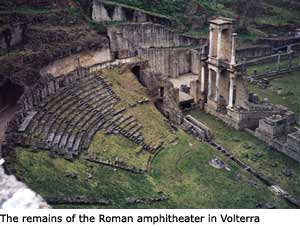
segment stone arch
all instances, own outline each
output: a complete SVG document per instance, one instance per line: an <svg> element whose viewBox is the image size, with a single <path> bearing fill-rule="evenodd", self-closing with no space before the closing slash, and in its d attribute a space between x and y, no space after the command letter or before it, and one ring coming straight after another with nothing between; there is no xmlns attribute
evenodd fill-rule
<svg viewBox="0 0 300 229"><path fill-rule="evenodd" d="M142 70L140 65L136 65L132 67L131 70L132 72L136 77L140 84L144 87L146 87L146 85L143 78L142 77L141 70Z"/></svg>

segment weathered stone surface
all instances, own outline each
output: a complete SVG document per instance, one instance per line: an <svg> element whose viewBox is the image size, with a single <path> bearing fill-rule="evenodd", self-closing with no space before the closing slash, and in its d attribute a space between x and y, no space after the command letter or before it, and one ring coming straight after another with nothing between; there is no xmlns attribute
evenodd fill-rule
<svg viewBox="0 0 300 229"><path fill-rule="evenodd" d="M140 48L147 49L152 48L156 48L187 47L198 47L202 45L206 42L206 38L196 38L191 36L183 35L177 33L160 25L149 23L133 23L129 24L123 24L115 26L108 27L108 35L110 39L111 43L111 51L118 54L119 58L122 58L137 55Z"/></svg>

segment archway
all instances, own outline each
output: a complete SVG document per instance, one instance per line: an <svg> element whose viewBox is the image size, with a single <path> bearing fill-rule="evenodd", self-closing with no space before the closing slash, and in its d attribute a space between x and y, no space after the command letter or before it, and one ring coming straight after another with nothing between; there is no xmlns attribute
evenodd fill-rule
<svg viewBox="0 0 300 229"><path fill-rule="evenodd" d="M0 143L3 141L5 130L8 123L11 119L16 111L16 103L23 93L23 88L19 85L15 84L10 81L5 82L1 87L0 85Z"/></svg>
<svg viewBox="0 0 300 229"><path fill-rule="evenodd" d="M132 71L132 72L136 77L139 82L142 86L146 87L146 85L144 81L141 76L141 67L137 65L138 66L134 66L131 71Z"/></svg>

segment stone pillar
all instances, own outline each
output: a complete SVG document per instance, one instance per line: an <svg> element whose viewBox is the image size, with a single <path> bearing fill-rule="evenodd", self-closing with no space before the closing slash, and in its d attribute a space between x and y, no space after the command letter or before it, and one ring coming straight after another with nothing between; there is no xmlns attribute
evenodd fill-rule
<svg viewBox="0 0 300 229"><path fill-rule="evenodd" d="M215 101L217 102L219 98L220 94L220 83L221 71L218 69L216 73L216 82L215 97Z"/></svg>
<svg viewBox="0 0 300 229"><path fill-rule="evenodd" d="M221 59L221 53L222 39L222 29L218 29L218 33L217 48L217 59Z"/></svg>
<svg viewBox="0 0 300 229"><path fill-rule="evenodd" d="M201 68L201 92L204 93L205 91L205 68L203 65Z"/></svg>
<svg viewBox="0 0 300 229"><path fill-rule="evenodd" d="M288 69L291 70L292 66L292 53L290 53L288 57Z"/></svg>
<svg viewBox="0 0 300 229"><path fill-rule="evenodd" d="M208 29L210 30L209 39L209 59L211 59L213 50L213 28Z"/></svg>
<svg viewBox="0 0 300 229"><path fill-rule="evenodd" d="M277 59L277 71L281 71L280 70L281 56L279 52Z"/></svg>
<svg viewBox="0 0 300 229"><path fill-rule="evenodd" d="M233 33L232 36L232 48L231 61L231 65L235 65L236 63L236 38L237 34L235 33Z"/></svg>
<svg viewBox="0 0 300 229"><path fill-rule="evenodd" d="M192 81L190 84L191 89L190 90L190 95L194 98L194 102L197 104L199 101L201 97L200 86L200 82L199 80L194 80L196 81Z"/></svg>
<svg viewBox="0 0 300 229"><path fill-rule="evenodd" d="M230 75L230 80L229 95L229 101L228 108L232 108L233 106L234 93L235 77L234 75Z"/></svg>
<svg viewBox="0 0 300 229"><path fill-rule="evenodd" d="M208 97L211 97L212 91L212 75L211 71L213 70L209 69L209 73L208 88Z"/></svg>

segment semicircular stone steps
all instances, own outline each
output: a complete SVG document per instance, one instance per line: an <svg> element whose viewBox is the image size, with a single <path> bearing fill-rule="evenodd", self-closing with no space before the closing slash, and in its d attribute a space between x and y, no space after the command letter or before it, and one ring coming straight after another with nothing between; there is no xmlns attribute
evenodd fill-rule
<svg viewBox="0 0 300 229"><path fill-rule="evenodd" d="M159 148L159 146L151 146L144 143L144 139L141 131L143 127L133 116L125 116L124 113L126 109L122 108L117 111L113 106L121 100L114 92L110 84L102 77L95 74L90 74L71 83L67 86L58 90L56 94L50 96L41 103L37 108L38 112L33 119L27 128L26 133L27 145L31 145L51 152L51 154L62 156L68 159L76 157L82 152L87 151L96 133L101 130L108 134L120 134L138 144L151 153L155 153Z"/></svg>

